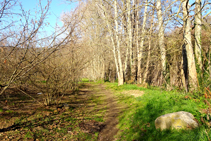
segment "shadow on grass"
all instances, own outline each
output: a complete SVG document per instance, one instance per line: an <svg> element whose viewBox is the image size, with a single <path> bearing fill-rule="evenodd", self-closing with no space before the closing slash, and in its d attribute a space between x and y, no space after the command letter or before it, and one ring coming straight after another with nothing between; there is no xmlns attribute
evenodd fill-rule
<svg viewBox="0 0 211 141"><path fill-rule="evenodd" d="M5 132L14 130L22 128L27 128L25 127L29 128L32 128L40 126L48 125L52 124L55 120L54 121L53 117L49 116L50 117L44 117L36 118L32 120L27 120L27 119L25 116L24 119L28 121L22 122L21 121L16 123L13 125L6 128L4 128L0 129L0 132ZM46 120L47 118L47 122Z"/></svg>

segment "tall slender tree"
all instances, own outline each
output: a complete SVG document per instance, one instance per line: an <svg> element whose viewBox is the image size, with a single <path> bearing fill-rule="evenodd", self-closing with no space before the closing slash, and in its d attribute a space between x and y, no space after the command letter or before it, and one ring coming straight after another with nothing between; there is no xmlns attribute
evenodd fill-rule
<svg viewBox="0 0 211 141"><path fill-rule="evenodd" d="M147 78L149 73L149 69L151 54L151 48L152 44L151 46L152 40L151 42L152 38L153 29L154 17L154 8L151 15L151 17L150 26L148 38L149 42L148 40L149 44L148 42L148 51L147 60L145 73L143 79L143 80L146 84L147 81Z"/></svg>
<svg viewBox="0 0 211 141"><path fill-rule="evenodd" d="M157 7L157 15L158 19L159 31L158 37L160 50L161 54L161 61L162 71L162 75L160 76L165 77L166 71L166 53L164 41L164 31L163 18L161 4L161 0L157 0L156 9ZM163 79L162 77L161 80Z"/></svg>
<svg viewBox="0 0 211 141"><path fill-rule="evenodd" d="M128 38L129 55L129 71L130 69L128 76L129 74L129 79L131 76L131 72L133 60L132 55L132 31L131 16L131 1L129 0L127 0L126 4L127 6L127 24Z"/></svg>
<svg viewBox="0 0 211 141"><path fill-rule="evenodd" d="M117 4L117 0L114 0L114 5L115 15L114 19L115 23L116 37L117 46L116 44L117 48L116 46L118 58L119 67L118 78L118 85L122 85L124 84L123 71L122 65L121 54L120 47L119 38L118 23L118 17Z"/></svg>
<svg viewBox="0 0 211 141"><path fill-rule="evenodd" d="M138 83L142 83L142 78L143 80L141 72L142 67L141 69L142 61L141 61L143 56L143 52L144 42L146 32L145 28L146 26L147 12L148 4L148 0L146 0L144 13L143 24L142 23L141 38L140 47L138 51L137 50L138 56L137 54L138 58L138 73L137 77L138 77L137 81Z"/></svg>
<svg viewBox="0 0 211 141"><path fill-rule="evenodd" d="M195 3L195 52L197 64L199 65L200 70L202 70L202 58L201 49L202 51L201 46L201 31L202 19L201 4L201 0L196 0Z"/></svg>

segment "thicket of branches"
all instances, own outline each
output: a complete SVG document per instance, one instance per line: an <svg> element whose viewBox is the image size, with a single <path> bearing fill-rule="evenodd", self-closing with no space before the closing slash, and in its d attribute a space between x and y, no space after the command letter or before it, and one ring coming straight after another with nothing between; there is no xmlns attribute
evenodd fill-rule
<svg viewBox="0 0 211 141"><path fill-rule="evenodd" d="M36 11L35 15L27 11L25 11L20 2L16 0L5 0L0 3L1 8L0 15L1 13L0 19L1 23L0 30L0 89L0 95L5 94L8 89L13 88L23 93L28 95L25 91L25 87L32 87L37 89L41 93L45 95L44 101L40 103L47 105L59 103L66 90L75 90L78 86L77 84L80 80L81 72L89 61L89 57L87 56L88 50L84 50L85 44L80 42L80 33L81 31L80 26L84 11L82 11L79 7L68 14L63 14L61 18L64 24L63 28L55 26L54 32L50 35L45 35L43 30L48 24L47 16L51 1L47 1L47 5L42 5L42 1L39 1L39 5L40 9ZM21 10L16 13L12 12L14 8L18 8ZM17 20L12 20L15 15Z"/></svg>

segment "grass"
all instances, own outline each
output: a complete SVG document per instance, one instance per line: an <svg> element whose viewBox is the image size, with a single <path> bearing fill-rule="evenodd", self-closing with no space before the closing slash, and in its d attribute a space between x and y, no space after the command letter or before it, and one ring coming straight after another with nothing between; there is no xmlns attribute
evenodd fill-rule
<svg viewBox="0 0 211 141"><path fill-rule="evenodd" d="M0 106L0 113L4 111L3 110Z"/></svg>
<svg viewBox="0 0 211 141"><path fill-rule="evenodd" d="M208 106L204 104L204 98L197 94L187 94L182 92L172 91L168 92L156 87L145 88L130 84L119 86L115 83L105 83L108 89L111 89L118 98L119 103L123 105L124 109L119 116L119 123L118 125L119 131L116 137L119 140L134 140L138 141L141 140L154 141L158 140L165 141L171 140L169 141L179 140L190 141L211 140L211 134L210 130L207 126L203 125L193 130L183 130L179 131L173 130L159 131L155 129L154 121L158 117L165 114L180 111L186 111L193 114L200 123L200 117L206 117L206 115L199 112L201 108L205 110ZM103 93L100 87L95 88L95 86L100 84L103 81L92 82L88 82L90 85L85 82L88 80L83 80L85 83L81 83L81 89L86 86L93 91L90 92L85 89L81 96L78 94L71 97L66 96L68 101L78 103L77 106L66 111L60 112L52 108L37 108L35 115L20 115L18 119L14 121L17 128L18 129L11 132L11 134L18 134L12 137L17 140L28 139L53 140L57 139L62 140L88 140L92 141L97 140L99 132L92 132L88 133L83 131L92 131L90 130L84 130L83 127L89 127L88 125L94 122L100 123L104 122L104 116L108 108L105 104L104 98L101 94ZM140 97L129 96L123 92L129 90L138 90L143 91L144 95ZM16 111L9 110L4 114L14 114ZM4 136L5 137L10 132L6 132ZM82 96L87 93L87 98ZM0 141L3 137L0 136ZM1 113L2 108L0 108Z"/></svg>
<svg viewBox="0 0 211 141"><path fill-rule="evenodd" d="M85 78L81 78L83 79L80 81L85 82L89 82L89 79Z"/></svg>
<svg viewBox="0 0 211 141"><path fill-rule="evenodd" d="M203 98L195 99L193 98L189 99L185 98L186 94L185 93L181 93L174 91L167 92L157 88L151 88L149 89L138 87L135 85L131 85L129 84L118 87L116 83L107 83L107 88L112 88L117 96L121 104L123 104L127 106L124 111L119 117L119 122L118 127L120 131L117 136L118 140L144 140L153 141L157 140L162 141L175 141L179 140L190 141L205 141L211 139L211 134L210 130L207 126L203 125L193 130L179 130L181 131L174 130L170 130L162 131L156 130L154 122L156 118L162 115L169 113L180 111L186 111L192 113L199 122L201 117L205 117L198 110L207 108L203 101ZM126 90L137 90L144 91L144 95L140 97L136 97L125 95L122 92ZM191 97L194 94L187 94Z"/></svg>
<svg viewBox="0 0 211 141"><path fill-rule="evenodd" d="M33 138L33 133L29 131L28 131L25 136L25 139L29 139Z"/></svg>
<svg viewBox="0 0 211 141"><path fill-rule="evenodd" d="M100 84L104 83L104 80L91 80L87 78L83 78L82 77L81 82L78 83L87 83L96 84Z"/></svg>

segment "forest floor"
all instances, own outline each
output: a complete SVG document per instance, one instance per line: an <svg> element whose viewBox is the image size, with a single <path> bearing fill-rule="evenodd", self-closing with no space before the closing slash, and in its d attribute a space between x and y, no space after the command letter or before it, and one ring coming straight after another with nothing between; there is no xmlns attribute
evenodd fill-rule
<svg viewBox="0 0 211 141"><path fill-rule="evenodd" d="M118 130L117 126L118 122L118 115L125 107L118 103L117 98L110 90L106 89L106 86L102 84L90 84L86 83L74 94L67 92L62 99L62 103L67 103L70 107L68 110L60 106L42 106L37 102L26 95L23 94L14 89L11 92L1 96L0 115L0 140L37 140L35 141L44 140L85 140L89 140L110 141L115 140L115 135L117 134ZM26 92L37 100L42 102L42 95L38 95L39 92L29 91Z"/></svg>
<svg viewBox="0 0 211 141"><path fill-rule="evenodd" d="M206 99L201 93L187 93L178 90L168 91L154 87L146 87L134 84L126 84L119 86L115 83L87 82L89 83L81 83L79 90L74 93L70 91L66 92L62 99L62 105L69 105L69 108L66 108L60 104L56 106L41 106L38 101L42 102L44 95L37 91L30 88L23 89L25 94L16 88L12 88L0 97L0 140L3 141L25 140L30 141L54 140L79 141L109 141L122 140L126 141L153 140L159 140L163 141L168 140L177 140L208 141L211 139L211 114L207 113L211 106L211 99ZM192 130L183 130L179 131L173 130L160 131L155 129L154 121L159 116L178 111L186 111L193 114L200 124L200 127Z"/></svg>

